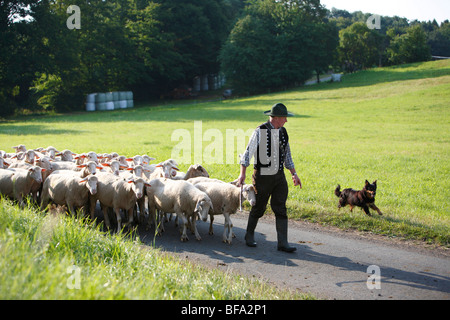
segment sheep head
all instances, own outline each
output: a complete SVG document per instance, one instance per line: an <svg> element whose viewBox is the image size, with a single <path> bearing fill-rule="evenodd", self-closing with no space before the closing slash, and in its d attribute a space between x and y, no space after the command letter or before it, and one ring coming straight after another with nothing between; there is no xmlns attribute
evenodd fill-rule
<svg viewBox="0 0 450 320"><path fill-rule="evenodd" d="M194 213L198 214L199 216L204 222L208 220L207 219L209 212L213 210L213 206L211 201L209 197L205 197L197 201L196 207L194 211Z"/></svg>

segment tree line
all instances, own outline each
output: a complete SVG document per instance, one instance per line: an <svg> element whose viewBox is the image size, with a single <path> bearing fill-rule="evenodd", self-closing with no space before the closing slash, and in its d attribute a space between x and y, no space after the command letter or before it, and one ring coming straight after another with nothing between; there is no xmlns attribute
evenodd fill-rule
<svg viewBox="0 0 450 320"><path fill-rule="evenodd" d="M328 10L321 5L319 0L66 0L22 0L0 1L0 116L8 116L22 109L34 111L45 110L67 111L83 109L85 95L92 92L133 91L137 100L152 99L183 84L191 85L194 76L224 72L230 84L241 91L251 93L278 89L300 84L313 75L331 70L349 72L374 66L429 60L431 55L450 56L450 26L448 21L441 23L412 21L397 17L381 17L381 30L372 30L365 24L371 14L353 13L336 9ZM78 6L80 13L80 29L71 29L66 26L72 14L67 9L72 5Z"/></svg>

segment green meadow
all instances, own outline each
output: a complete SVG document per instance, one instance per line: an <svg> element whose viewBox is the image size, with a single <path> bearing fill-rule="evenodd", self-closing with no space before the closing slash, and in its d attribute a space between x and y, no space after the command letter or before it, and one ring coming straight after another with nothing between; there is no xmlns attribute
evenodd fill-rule
<svg viewBox="0 0 450 320"><path fill-rule="evenodd" d="M448 247L450 235L449 187L450 159L450 113L450 61L437 61L368 70L344 76L341 83L328 83L269 94L220 101L202 102L193 100L139 105L132 109L102 112L20 117L0 123L0 149L12 151L11 147L21 143L30 148L52 146L77 152L118 152L126 155L147 154L156 158L156 162L173 157L180 162L180 169L185 170L193 163L201 162L213 177L228 181L236 179L239 173L238 154L243 153L251 131L267 119L262 113L278 102L283 102L297 117L289 119L287 125L294 161L304 189L294 188L290 179L289 214L292 219L300 219L343 228L350 228L405 239L412 239ZM368 217L357 207L351 213L348 207L338 210L334 190L339 183L344 188L362 189L365 179L371 181L378 180L377 205L385 215ZM250 184L250 172L246 180Z"/></svg>
<svg viewBox="0 0 450 320"><path fill-rule="evenodd" d="M174 299L191 300L229 300L314 299L313 296L280 289L261 281L192 264L168 255L155 248L142 246L140 242L122 234L112 235L101 232L98 226L53 214L45 215L31 207L22 210L5 200L0 200L0 299L13 300L17 299L32 300L86 299L93 300L141 299L170 300Z"/></svg>
<svg viewBox="0 0 450 320"><path fill-rule="evenodd" d="M228 181L236 179L239 173L238 154L243 152L252 130L267 119L262 113L278 102L283 102L297 115L286 124L296 167L303 184L303 189L294 188L291 181L288 208L290 218L362 231L448 247L450 235L449 188L450 155L449 150L450 60L368 70L345 76L341 83L328 83L281 92L214 102L184 101L137 106L133 109L101 112L19 117L0 122L0 149L12 152L11 146L24 143L28 148L52 146L77 152L118 152L125 155L148 154L161 161L174 156L180 163L180 169L186 170L191 163L202 162L212 177ZM111 235L86 222L43 213L32 207L22 210L5 200L0 200L0 299L314 299L309 295L280 290L266 283L194 265L167 255L156 248L144 247L136 236ZM378 180L377 205L385 215L368 217L358 207L351 213L348 207L337 211L338 200L334 194L335 187L360 189L366 180ZM250 172L246 180L250 184Z"/></svg>

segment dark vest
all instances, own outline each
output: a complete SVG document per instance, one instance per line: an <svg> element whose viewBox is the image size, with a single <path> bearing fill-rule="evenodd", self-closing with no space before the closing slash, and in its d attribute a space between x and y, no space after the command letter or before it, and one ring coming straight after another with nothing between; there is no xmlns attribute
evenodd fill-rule
<svg viewBox="0 0 450 320"><path fill-rule="evenodd" d="M272 129L270 124L267 122L257 127L260 129L266 129L267 135L267 140L265 143L262 130L260 132L260 142L258 143L256 161L254 165L254 169L259 170L262 168L267 167L265 168L271 167L271 161L267 162L260 158L260 148L265 148L266 150L267 160L272 158L272 135L271 131ZM285 158L285 152L289 139L286 129L283 126L279 131L279 149L277 153L278 157L277 161L278 167L278 172L283 170Z"/></svg>

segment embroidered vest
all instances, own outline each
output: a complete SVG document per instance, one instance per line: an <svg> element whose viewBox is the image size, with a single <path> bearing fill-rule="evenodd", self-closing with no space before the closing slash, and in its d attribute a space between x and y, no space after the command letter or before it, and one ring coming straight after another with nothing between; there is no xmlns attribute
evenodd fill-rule
<svg viewBox="0 0 450 320"><path fill-rule="evenodd" d="M289 139L286 129L283 127L278 130L272 129L270 124L268 122L259 126L260 132L260 140L258 144L257 150L256 161L254 165L254 169L259 170L262 168L271 168L272 175L278 172L283 170L284 163L285 159L285 152ZM277 144L272 142L272 138L277 138L278 135L278 150L272 153L272 146L276 147ZM272 165L272 161L276 162Z"/></svg>

